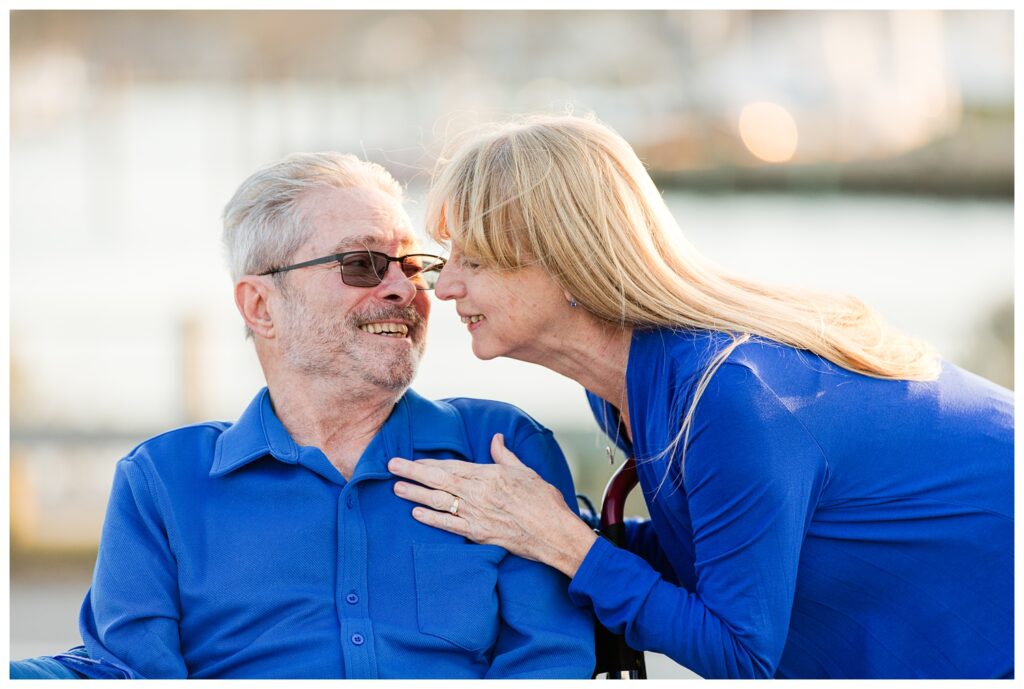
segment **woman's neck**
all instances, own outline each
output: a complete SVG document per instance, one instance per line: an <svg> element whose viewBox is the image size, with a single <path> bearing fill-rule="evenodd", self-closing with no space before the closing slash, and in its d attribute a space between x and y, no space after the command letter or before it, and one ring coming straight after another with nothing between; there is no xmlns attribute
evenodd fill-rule
<svg viewBox="0 0 1024 689"><path fill-rule="evenodd" d="M531 362L544 366L577 382L591 392L612 404L628 419L628 404L626 390L626 375L632 332L632 327L618 326L587 316L572 328L562 329L546 338L545 346L532 353Z"/></svg>

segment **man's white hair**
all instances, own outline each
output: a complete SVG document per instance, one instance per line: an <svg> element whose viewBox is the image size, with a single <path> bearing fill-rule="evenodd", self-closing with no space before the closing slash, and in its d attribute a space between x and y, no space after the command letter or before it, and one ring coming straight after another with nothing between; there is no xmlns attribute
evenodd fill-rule
<svg viewBox="0 0 1024 689"><path fill-rule="evenodd" d="M327 187L343 188L362 187L377 189L393 196L401 203L403 199L403 189L385 168L377 164L361 160L353 155L334 152L295 153L254 173L242 183L224 209L223 218L223 240L232 281L236 282L244 275L257 274L286 264L309 236L310 230L304 223L298 202L303 194L312 189Z"/></svg>

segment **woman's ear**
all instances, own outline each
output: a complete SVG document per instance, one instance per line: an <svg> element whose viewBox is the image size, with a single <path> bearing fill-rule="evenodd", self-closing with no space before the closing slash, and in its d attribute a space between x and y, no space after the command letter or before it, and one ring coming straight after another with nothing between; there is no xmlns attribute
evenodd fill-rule
<svg viewBox="0 0 1024 689"><path fill-rule="evenodd" d="M236 306L246 324L256 336L266 339L274 338L274 325L268 305L268 298L272 288L266 279L260 276L248 275L241 278L235 285L234 293Z"/></svg>

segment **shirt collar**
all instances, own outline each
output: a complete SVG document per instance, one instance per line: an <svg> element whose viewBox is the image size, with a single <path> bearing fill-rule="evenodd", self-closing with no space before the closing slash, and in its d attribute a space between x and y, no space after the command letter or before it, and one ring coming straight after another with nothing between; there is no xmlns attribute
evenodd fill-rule
<svg viewBox="0 0 1024 689"><path fill-rule="evenodd" d="M299 448L279 420L274 411L268 389L263 387L241 415L237 422L221 434L217 441L210 476L218 476L226 474L259 458L269 455L285 463L294 464L298 462Z"/></svg>
<svg viewBox="0 0 1024 689"><path fill-rule="evenodd" d="M410 389L398 401L384 425L368 446L356 469L356 475L372 472L386 472L386 463L393 456L412 458L415 454L443 451L456 453L468 459L472 453L461 416L454 406L444 401L431 401ZM274 412L268 389L264 387L251 402L237 422L221 434L217 441L210 476L224 475L267 455L285 463L298 464L300 449Z"/></svg>

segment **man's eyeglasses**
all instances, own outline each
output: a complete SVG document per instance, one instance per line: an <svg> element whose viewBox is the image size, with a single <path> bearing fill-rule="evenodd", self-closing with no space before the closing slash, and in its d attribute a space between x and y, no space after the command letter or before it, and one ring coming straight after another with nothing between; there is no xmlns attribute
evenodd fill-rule
<svg viewBox="0 0 1024 689"><path fill-rule="evenodd" d="M440 256L428 254L410 254L398 257L393 257L379 252L367 250L359 250L332 255L266 271L259 275L268 275L316 265L335 262L339 263L343 282L349 286L360 287L374 287L382 282L391 262L398 262L406 278L413 282L417 290L432 290L447 260Z"/></svg>

